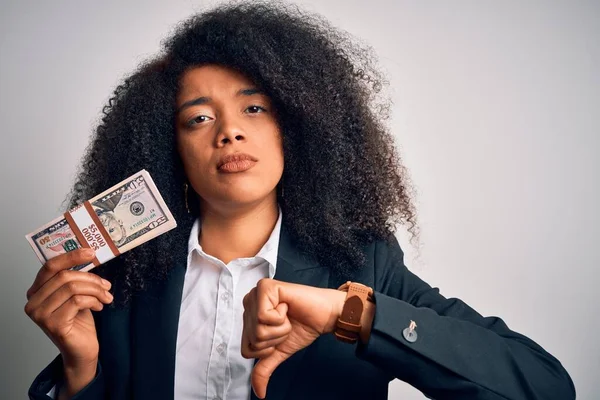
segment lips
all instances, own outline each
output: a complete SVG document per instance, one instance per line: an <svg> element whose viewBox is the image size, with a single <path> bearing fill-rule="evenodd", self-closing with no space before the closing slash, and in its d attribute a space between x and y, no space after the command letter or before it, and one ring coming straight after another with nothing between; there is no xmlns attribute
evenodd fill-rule
<svg viewBox="0 0 600 400"><path fill-rule="evenodd" d="M220 159L217 165L217 169L221 172L230 173L242 172L248 170L256 164L257 160L250 155L243 153L235 153L233 154L227 155Z"/></svg>

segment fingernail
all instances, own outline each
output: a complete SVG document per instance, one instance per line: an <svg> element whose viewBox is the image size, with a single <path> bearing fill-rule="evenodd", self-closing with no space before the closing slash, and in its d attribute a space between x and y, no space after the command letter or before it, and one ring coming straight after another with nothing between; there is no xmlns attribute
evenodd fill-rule
<svg viewBox="0 0 600 400"><path fill-rule="evenodd" d="M111 286L111 283L109 281L102 278L101 281L102 281L102 285L108 288L112 287Z"/></svg>
<svg viewBox="0 0 600 400"><path fill-rule="evenodd" d="M89 248L85 248L83 251L83 255L87 257L89 257L93 255L95 255L95 251L93 249Z"/></svg>
<svg viewBox="0 0 600 400"><path fill-rule="evenodd" d="M111 301L115 298L114 297L110 292L106 291L107 296L109 297L111 302L113 302Z"/></svg>

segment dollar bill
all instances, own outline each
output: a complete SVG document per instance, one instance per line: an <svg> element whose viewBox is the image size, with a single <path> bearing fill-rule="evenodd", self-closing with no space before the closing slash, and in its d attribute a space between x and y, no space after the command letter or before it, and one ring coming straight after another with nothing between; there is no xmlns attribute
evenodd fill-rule
<svg viewBox="0 0 600 400"><path fill-rule="evenodd" d="M39 259L43 263L56 256L83 247L93 247L97 255L94 263L76 266L72 269L87 271L111 258L134 248L176 227L176 222L147 171L142 170L89 200L86 205L81 205L26 235L26 238ZM99 221L104 229L99 228L95 222ZM95 215L89 216L92 211Z"/></svg>

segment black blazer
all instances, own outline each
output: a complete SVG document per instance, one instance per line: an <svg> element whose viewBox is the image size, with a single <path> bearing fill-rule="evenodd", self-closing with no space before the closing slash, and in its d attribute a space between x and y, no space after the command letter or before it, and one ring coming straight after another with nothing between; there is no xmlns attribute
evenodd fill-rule
<svg viewBox="0 0 600 400"><path fill-rule="evenodd" d="M430 399L575 399L575 391L572 381L560 362L530 339L509 329L501 319L494 317L484 318L459 299L447 299L408 270L403 263L403 254L395 236L386 241L375 242L366 247L367 265L351 279L373 287L376 310L370 339L366 345L350 345L338 341L331 335L324 335L280 365L271 378L267 389L267 400L291 399L387 399L389 382L396 377L421 390ZM173 399L176 340L181 297L186 267L185 259L181 257L166 280L158 282L133 300L128 308L121 309L106 307L95 315L100 348L97 377L73 399L86 400L113 399ZM275 279L318 287L336 288L342 283L331 275L328 268L299 254L284 226L281 232ZM59 355L34 381L29 391L30 399L48 399L46 394L62 375L61 359ZM411 342L405 339L402 333L412 319L417 323L417 341Z"/></svg>

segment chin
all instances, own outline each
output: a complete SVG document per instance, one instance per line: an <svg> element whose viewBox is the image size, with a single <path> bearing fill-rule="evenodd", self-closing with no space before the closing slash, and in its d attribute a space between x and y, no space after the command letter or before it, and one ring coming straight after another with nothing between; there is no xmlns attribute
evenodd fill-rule
<svg viewBox="0 0 600 400"><path fill-rule="evenodd" d="M271 189L262 187L261 188L253 187L236 187L238 188L228 190L219 197L219 201L229 205L248 205L261 202L267 199L271 193L275 194L275 188Z"/></svg>

